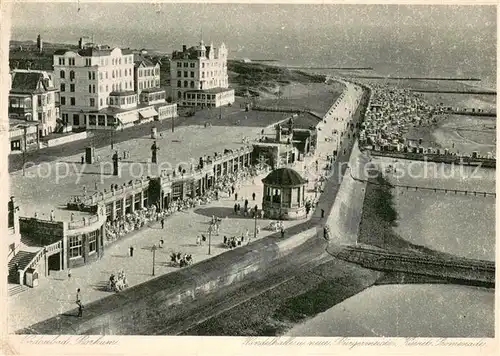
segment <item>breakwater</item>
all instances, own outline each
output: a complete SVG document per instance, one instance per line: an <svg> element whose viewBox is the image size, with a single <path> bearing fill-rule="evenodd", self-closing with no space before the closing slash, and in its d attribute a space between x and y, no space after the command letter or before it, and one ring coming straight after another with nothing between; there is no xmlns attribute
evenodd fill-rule
<svg viewBox="0 0 500 356"><path fill-rule="evenodd" d="M492 158L476 158L464 156L447 155L423 153L409 152L381 151L375 150L369 150L369 153L373 156L381 156L399 159L423 161L448 164L452 164L470 166L478 166L482 168L496 168L496 159Z"/></svg>
<svg viewBox="0 0 500 356"><path fill-rule="evenodd" d="M478 78L471 78L449 77L406 77L384 76L353 76L353 78L362 79L373 79L396 80L417 80L440 81L472 81L479 82L482 80Z"/></svg>
<svg viewBox="0 0 500 356"><path fill-rule="evenodd" d="M400 272L412 274L416 274L449 279L468 285L480 284L492 288L495 286L495 262L468 259L464 258L451 258L437 257L421 254L398 252L393 252L361 246L344 246L340 247L328 246L328 252L335 257L375 270Z"/></svg>
<svg viewBox="0 0 500 356"><path fill-rule="evenodd" d="M443 90L420 89L411 89L412 92L427 93L436 93L451 94L455 94L476 95L497 95L496 91L483 91L475 90L463 91Z"/></svg>

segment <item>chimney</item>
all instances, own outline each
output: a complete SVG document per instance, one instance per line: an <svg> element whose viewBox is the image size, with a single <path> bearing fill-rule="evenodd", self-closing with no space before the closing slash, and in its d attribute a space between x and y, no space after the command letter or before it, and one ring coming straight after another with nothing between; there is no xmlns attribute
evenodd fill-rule
<svg viewBox="0 0 500 356"><path fill-rule="evenodd" d="M183 45L182 49L183 47L183 52L186 52L187 51L187 47L188 46L184 45Z"/></svg>
<svg viewBox="0 0 500 356"><path fill-rule="evenodd" d="M79 49L83 49L83 39L81 36L78 42L78 45Z"/></svg>

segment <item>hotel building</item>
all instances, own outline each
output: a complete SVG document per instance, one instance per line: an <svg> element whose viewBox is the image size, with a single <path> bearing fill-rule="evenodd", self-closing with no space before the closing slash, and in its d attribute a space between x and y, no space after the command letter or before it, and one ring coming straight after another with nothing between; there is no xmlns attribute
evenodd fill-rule
<svg viewBox="0 0 500 356"><path fill-rule="evenodd" d="M181 106L218 107L224 105L232 104L234 101L234 90L229 88L227 69L227 61L228 51L223 42L218 49L212 45L206 47L201 40L200 45L188 48L184 45L182 51L174 51L171 59L170 76L172 92L172 96Z"/></svg>
<svg viewBox="0 0 500 356"><path fill-rule="evenodd" d="M60 89L60 98L62 121L76 128L97 129L103 130L108 129L115 130L154 120L161 120L169 117L157 112L158 107L177 105L176 104L158 103L155 107L140 103L134 84L135 62L133 53L129 50L116 48L93 46L74 51L70 50L55 51L53 64L55 83ZM176 107L161 112L177 114Z"/></svg>

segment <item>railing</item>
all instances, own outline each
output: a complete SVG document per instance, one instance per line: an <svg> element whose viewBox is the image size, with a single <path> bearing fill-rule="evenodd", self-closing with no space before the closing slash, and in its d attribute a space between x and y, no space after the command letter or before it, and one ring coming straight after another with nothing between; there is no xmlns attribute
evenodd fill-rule
<svg viewBox="0 0 500 356"><path fill-rule="evenodd" d="M85 218L85 216L82 220L78 221L74 221L69 223L68 225L68 229L71 230L78 229L87 226L89 226L99 221L99 217L98 215L94 215L89 218Z"/></svg>
<svg viewBox="0 0 500 356"><path fill-rule="evenodd" d="M37 253L28 265L22 271L24 276L25 271L30 268L35 268L38 264L40 260L41 260L45 253L44 249L42 247L42 249L37 252Z"/></svg>
<svg viewBox="0 0 500 356"><path fill-rule="evenodd" d="M142 188L147 188L149 184L149 180L140 180L138 179L128 184L120 186L118 188L105 193L103 192L99 192L95 193L91 196L83 198L78 202L71 202L67 204L82 204L85 206L89 206L96 205L97 203L118 195L122 194L133 189ZM193 171L188 172L183 175L176 174L176 176L170 175L166 176L162 175L162 177L174 182L192 178L201 171L206 170L212 171L215 164L219 164L227 160L234 159L240 157L241 155L251 153L253 149L252 145L239 148L232 151L234 152L222 154L215 159L212 159L203 170L198 168L193 169ZM75 228L81 227L83 223L77 223Z"/></svg>
<svg viewBox="0 0 500 356"><path fill-rule="evenodd" d="M46 246L45 245L45 249L46 253L51 253L55 251L59 251L62 250L62 240L59 240L59 241L50 245Z"/></svg>

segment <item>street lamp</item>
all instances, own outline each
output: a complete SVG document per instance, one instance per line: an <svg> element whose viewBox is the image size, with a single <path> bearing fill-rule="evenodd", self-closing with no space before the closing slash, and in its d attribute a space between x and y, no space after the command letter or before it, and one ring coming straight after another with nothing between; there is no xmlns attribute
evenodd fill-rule
<svg viewBox="0 0 500 356"><path fill-rule="evenodd" d="M157 247L155 243L152 248L153 257L152 272L152 276L155 276L155 253L157 249Z"/></svg>
<svg viewBox="0 0 500 356"><path fill-rule="evenodd" d="M257 215L258 209L255 209L254 214L254 220L255 222L254 227L254 241L257 237Z"/></svg>
<svg viewBox="0 0 500 356"><path fill-rule="evenodd" d="M208 234L209 232L208 248L208 253L210 256L211 252L211 235L214 224L214 223L212 220L210 223Z"/></svg>

